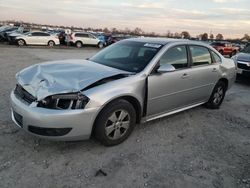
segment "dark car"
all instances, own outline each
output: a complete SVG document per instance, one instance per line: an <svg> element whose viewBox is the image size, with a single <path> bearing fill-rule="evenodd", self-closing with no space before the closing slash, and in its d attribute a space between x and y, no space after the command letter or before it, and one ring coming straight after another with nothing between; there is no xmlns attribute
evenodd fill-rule
<svg viewBox="0 0 250 188"><path fill-rule="evenodd" d="M123 36L110 36L108 41L108 45L110 45L117 42L128 38L129 37Z"/></svg>
<svg viewBox="0 0 250 188"><path fill-rule="evenodd" d="M211 43L211 46L217 50L217 51L223 55L229 55L231 57L233 56L238 52L239 48L232 45L233 44L229 42L225 42L219 41L221 42L215 42Z"/></svg>
<svg viewBox="0 0 250 188"><path fill-rule="evenodd" d="M18 29L18 27L6 27L6 28L0 31L0 41L8 41L7 37L7 33L10 32L17 31Z"/></svg>
<svg viewBox="0 0 250 188"><path fill-rule="evenodd" d="M250 76L250 44L248 44L240 53L233 57L233 58L237 64L238 70L237 68L237 73L241 75L243 75Z"/></svg>

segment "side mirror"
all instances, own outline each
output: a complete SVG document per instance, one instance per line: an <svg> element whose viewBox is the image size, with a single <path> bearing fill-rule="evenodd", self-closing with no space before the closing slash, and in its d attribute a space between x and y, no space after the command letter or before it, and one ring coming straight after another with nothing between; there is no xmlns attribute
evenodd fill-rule
<svg viewBox="0 0 250 188"><path fill-rule="evenodd" d="M160 66L157 70L158 73L161 73L172 72L176 70L174 66L170 64L164 64Z"/></svg>

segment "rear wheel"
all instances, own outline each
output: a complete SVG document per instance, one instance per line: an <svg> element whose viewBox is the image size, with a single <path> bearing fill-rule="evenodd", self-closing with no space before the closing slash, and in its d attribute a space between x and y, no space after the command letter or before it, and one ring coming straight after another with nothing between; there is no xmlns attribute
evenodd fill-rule
<svg viewBox="0 0 250 188"><path fill-rule="evenodd" d="M76 47L78 48L82 48L82 42L78 41L76 43Z"/></svg>
<svg viewBox="0 0 250 188"><path fill-rule="evenodd" d="M119 144L125 140L126 140L133 130L135 126L136 120L136 114L135 110L131 104L127 101L122 99L110 103L101 111L96 120L95 125L94 134L95 138L101 142L103 144L107 146L111 146Z"/></svg>
<svg viewBox="0 0 250 188"><path fill-rule="evenodd" d="M48 46L53 47L55 44L55 42L53 41L49 41L48 44Z"/></svg>
<svg viewBox="0 0 250 188"><path fill-rule="evenodd" d="M215 86L209 100L206 104L207 107L211 109L218 109L223 101L225 96L226 90L227 89L226 86L225 82L221 81L219 81Z"/></svg>
<svg viewBox="0 0 250 188"><path fill-rule="evenodd" d="M19 39L17 42L18 45L20 46L24 46L26 44L24 40L23 39Z"/></svg>
<svg viewBox="0 0 250 188"><path fill-rule="evenodd" d="M219 50L219 52L222 56L223 54L223 50Z"/></svg>

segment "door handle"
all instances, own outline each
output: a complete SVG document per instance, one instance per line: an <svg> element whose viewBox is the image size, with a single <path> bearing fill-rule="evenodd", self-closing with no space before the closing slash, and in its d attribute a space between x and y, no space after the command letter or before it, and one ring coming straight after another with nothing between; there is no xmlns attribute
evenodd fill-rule
<svg viewBox="0 0 250 188"><path fill-rule="evenodd" d="M212 72L217 72L217 70L218 69L214 68L213 67Z"/></svg>
<svg viewBox="0 0 250 188"><path fill-rule="evenodd" d="M186 73L185 72L182 76L183 80L184 79L188 77L190 76Z"/></svg>

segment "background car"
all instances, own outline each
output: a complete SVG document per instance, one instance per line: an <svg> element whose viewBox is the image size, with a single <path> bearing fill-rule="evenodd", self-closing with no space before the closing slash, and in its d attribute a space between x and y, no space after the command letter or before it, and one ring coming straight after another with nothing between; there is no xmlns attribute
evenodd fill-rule
<svg viewBox="0 0 250 188"><path fill-rule="evenodd" d="M239 50L239 48L232 45L232 43L228 42L215 42L211 43L211 46L217 50L217 51L223 55L229 55L231 57L235 55Z"/></svg>
<svg viewBox="0 0 250 188"><path fill-rule="evenodd" d="M19 29L14 31L8 32L6 33L7 37L6 37L9 43L10 44L14 44L16 40L16 37L19 36L20 36L26 33L30 32L30 29L21 27L19 27Z"/></svg>
<svg viewBox="0 0 250 188"><path fill-rule="evenodd" d="M8 41L7 37L7 33L10 32L17 31L19 27L5 26L6 27L3 26L0 30L0 41Z"/></svg>
<svg viewBox="0 0 250 188"><path fill-rule="evenodd" d="M108 45L109 38L112 37L110 35L103 33L98 33L92 32L94 33L90 33L93 34L95 36L106 46Z"/></svg>
<svg viewBox="0 0 250 188"><path fill-rule="evenodd" d="M104 47L104 43L99 39L92 34L91 33L83 32L75 32L70 35L70 42L78 48L80 48L84 45L87 45L96 46L100 48L103 48Z"/></svg>
<svg viewBox="0 0 250 188"><path fill-rule="evenodd" d="M232 57L237 65L237 73L240 75L250 76L250 44L248 44L244 49L240 51L241 52L236 55L237 56Z"/></svg>
<svg viewBox="0 0 250 188"><path fill-rule="evenodd" d="M129 38L129 37L122 35L113 35L109 37L108 41L108 45L110 45L119 41Z"/></svg>
<svg viewBox="0 0 250 188"><path fill-rule="evenodd" d="M19 46L30 45L46 45L50 46L59 45L60 43L57 35L50 34L45 32L30 32L16 37L15 40Z"/></svg>

